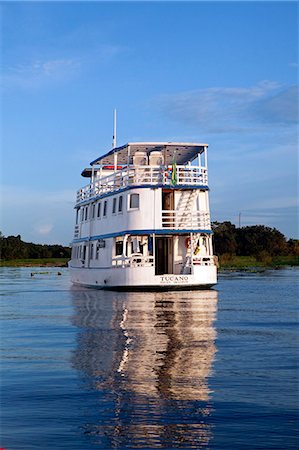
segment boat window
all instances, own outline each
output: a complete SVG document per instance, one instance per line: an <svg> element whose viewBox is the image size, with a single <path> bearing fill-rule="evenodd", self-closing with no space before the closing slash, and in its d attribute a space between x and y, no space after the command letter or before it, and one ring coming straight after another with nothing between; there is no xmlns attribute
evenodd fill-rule
<svg viewBox="0 0 299 450"><path fill-rule="evenodd" d="M132 209L138 209L139 207L139 194L130 194L129 208Z"/></svg>
<svg viewBox="0 0 299 450"><path fill-rule="evenodd" d="M77 208L76 211L76 226L78 224L79 212L80 208Z"/></svg>
<svg viewBox="0 0 299 450"><path fill-rule="evenodd" d="M84 219L84 208L81 208L81 223Z"/></svg>
<svg viewBox="0 0 299 450"><path fill-rule="evenodd" d="M88 218L88 205L85 209L85 220L89 219Z"/></svg>
<svg viewBox="0 0 299 450"><path fill-rule="evenodd" d="M101 203L98 203L97 213L97 217L100 218L101 212Z"/></svg>
<svg viewBox="0 0 299 450"><path fill-rule="evenodd" d="M123 204L123 196L120 196L119 199L118 208L118 212L122 212Z"/></svg>
<svg viewBox="0 0 299 450"><path fill-rule="evenodd" d="M92 204L92 219L96 218L95 217L95 209L96 205L94 204Z"/></svg>
<svg viewBox="0 0 299 450"><path fill-rule="evenodd" d="M123 253L123 239L121 238L116 238L115 245L115 255L118 256L122 255Z"/></svg>
<svg viewBox="0 0 299 450"><path fill-rule="evenodd" d="M117 198L113 198L113 202L112 213L115 214L116 212L116 206Z"/></svg>
<svg viewBox="0 0 299 450"><path fill-rule="evenodd" d="M103 216L106 216L107 214L107 200L105 200L104 203L103 212Z"/></svg>
<svg viewBox="0 0 299 450"><path fill-rule="evenodd" d="M93 259L94 245L95 244L90 244L90 259Z"/></svg>
<svg viewBox="0 0 299 450"><path fill-rule="evenodd" d="M99 259L100 251L100 246L99 242L97 242L96 247L96 259Z"/></svg>

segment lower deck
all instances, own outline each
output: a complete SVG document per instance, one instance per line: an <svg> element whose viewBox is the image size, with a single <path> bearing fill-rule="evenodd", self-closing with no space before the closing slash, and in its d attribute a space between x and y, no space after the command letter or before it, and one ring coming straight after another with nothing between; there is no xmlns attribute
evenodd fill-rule
<svg viewBox="0 0 299 450"><path fill-rule="evenodd" d="M72 258L69 264L73 275L71 280L75 283L98 287L136 287L140 286L144 288L161 287L165 286L210 287L216 283L217 260L212 254L212 236L204 233L189 233L178 235L170 235L152 234L115 236L107 239L93 237L91 240L73 244Z"/></svg>
<svg viewBox="0 0 299 450"><path fill-rule="evenodd" d="M83 241L73 243L72 252L71 267L78 268L99 268L154 267L155 271L155 275L172 274L190 274L190 267L194 265L206 266L209 265L215 265L215 258L212 253L212 238L210 234L202 233L189 233L173 235L169 234L156 234L127 234L107 238L95 236Z"/></svg>

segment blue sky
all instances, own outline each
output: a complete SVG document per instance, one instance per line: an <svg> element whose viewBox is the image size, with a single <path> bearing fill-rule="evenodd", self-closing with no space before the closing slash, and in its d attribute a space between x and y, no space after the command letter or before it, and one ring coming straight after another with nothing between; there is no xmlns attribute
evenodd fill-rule
<svg viewBox="0 0 299 450"><path fill-rule="evenodd" d="M5 2L1 4L2 28L2 77L1 86L2 108L1 133L2 161L1 184L2 189L1 230L5 235L20 234L24 240L42 243L69 243L73 237L74 215L73 208L76 190L87 183L79 174L91 161L111 148L113 108L118 108L117 141L119 145L132 141L181 141L209 143L209 170L211 211L213 220L229 220L236 224L241 211L241 225L263 224L278 228L288 237L298 238L297 206L298 190L298 166L297 155L298 133L298 6L295 2Z"/></svg>

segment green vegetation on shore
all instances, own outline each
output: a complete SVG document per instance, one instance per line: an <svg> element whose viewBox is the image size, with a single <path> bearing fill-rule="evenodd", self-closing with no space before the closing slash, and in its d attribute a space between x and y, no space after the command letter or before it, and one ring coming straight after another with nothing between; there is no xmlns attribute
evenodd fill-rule
<svg viewBox="0 0 299 450"><path fill-rule="evenodd" d="M226 270L244 270L252 268L277 268L285 266L299 266L299 241L292 239L287 240L283 234L276 229L259 225L238 228L230 222L214 222L212 225L214 236L214 251L219 259L219 268ZM0 231L0 266L19 267L66 267L67 263L71 256L71 248L59 245L43 245L23 242L20 235L4 237Z"/></svg>
<svg viewBox="0 0 299 450"><path fill-rule="evenodd" d="M266 260L259 260L253 256L230 256L224 255L219 257L219 270L237 270L260 269L264 269L271 268L275 269L280 268L286 266L299 266L299 255L295 256L291 255L287 256L279 256L271 258L267 258Z"/></svg>
<svg viewBox="0 0 299 450"><path fill-rule="evenodd" d="M69 258L37 258L33 259L24 259L0 260L0 267L67 267L67 263L69 260Z"/></svg>
<svg viewBox="0 0 299 450"><path fill-rule="evenodd" d="M9 265L29 265L32 260L32 265L37 265L39 260L40 265L61 265L62 260L66 261L70 259L71 255L71 249L68 247L56 244L53 245L29 243L22 241L21 236L11 236L5 237L0 231L0 266Z"/></svg>
<svg viewBox="0 0 299 450"><path fill-rule="evenodd" d="M299 266L299 241L292 239L287 240L283 234L274 228L266 227L262 225L249 226L238 228L230 222L214 222L212 226L214 234L214 242L215 252L219 258L219 269L240 269L240 270L252 268L277 268L285 266Z"/></svg>

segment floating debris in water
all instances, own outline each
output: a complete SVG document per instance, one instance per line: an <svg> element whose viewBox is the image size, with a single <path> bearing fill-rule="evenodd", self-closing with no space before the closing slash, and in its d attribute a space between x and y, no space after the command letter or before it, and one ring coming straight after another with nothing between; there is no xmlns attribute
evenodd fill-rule
<svg viewBox="0 0 299 450"><path fill-rule="evenodd" d="M49 275L54 273L47 271L41 271L39 272L31 272L30 276L33 277L36 275ZM57 276L61 276L62 274L61 272L57 272ZM1 447L0 449L1 450Z"/></svg>

